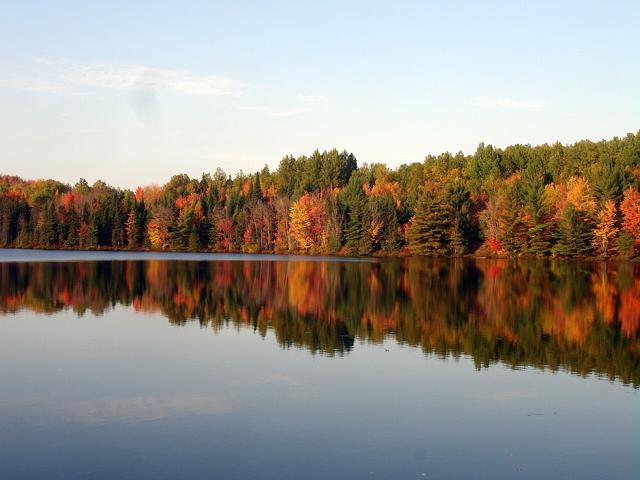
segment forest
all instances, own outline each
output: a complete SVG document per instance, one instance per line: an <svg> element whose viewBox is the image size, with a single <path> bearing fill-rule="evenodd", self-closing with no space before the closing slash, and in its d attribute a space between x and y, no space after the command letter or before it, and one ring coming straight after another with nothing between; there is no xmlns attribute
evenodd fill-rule
<svg viewBox="0 0 640 480"><path fill-rule="evenodd" d="M445 153L391 169L381 163L359 165L354 155L345 151L315 151L309 156L285 156L273 172L266 166L257 173L231 176L219 169L195 179L185 174L174 175L166 184L141 186L133 190L112 187L101 180L91 184L81 178L74 186L50 179L28 180L8 175L0 175L0 248L152 250L164 251L269 252L363 256L376 255L480 256L511 257L608 257L635 258L640 252L640 132L597 142L585 140L573 144L515 145L501 149L481 143L472 155Z"/></svg>

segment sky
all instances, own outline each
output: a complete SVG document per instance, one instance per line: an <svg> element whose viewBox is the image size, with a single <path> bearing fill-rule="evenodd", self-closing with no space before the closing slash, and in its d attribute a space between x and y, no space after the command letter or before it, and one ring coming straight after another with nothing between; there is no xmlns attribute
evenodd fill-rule
<svg viewBox="0 0 640 480"><path fill-rule="evenodd" d="M381 162L393 167L446 151L472 153L481 141L500 147L515 143L573 142L582 139L600 140L640 130L640 1L493 2L463 1L269 2L134 2L0 1L0 173L32 178L54 178L74 184L80 177L124 187L166 182L174 173L185 173L196 177L220 167L231 174L276 167L283 156L311 154L315 149L345 149L355 154L359 164Z"/></svg>

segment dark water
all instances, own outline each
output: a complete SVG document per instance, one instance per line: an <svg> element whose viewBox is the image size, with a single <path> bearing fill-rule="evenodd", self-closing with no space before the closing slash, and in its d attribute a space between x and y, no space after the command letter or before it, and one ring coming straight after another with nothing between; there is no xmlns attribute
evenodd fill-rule
<svg viewBox="0 0 640 480"><path fill-rule="evenodd" d="M16 252L0 250L0 479L42 478L371 479L525 478L636 479L640 468L640 266L629 264L474 261L389 260L352 262L315 258Z"/></svg>

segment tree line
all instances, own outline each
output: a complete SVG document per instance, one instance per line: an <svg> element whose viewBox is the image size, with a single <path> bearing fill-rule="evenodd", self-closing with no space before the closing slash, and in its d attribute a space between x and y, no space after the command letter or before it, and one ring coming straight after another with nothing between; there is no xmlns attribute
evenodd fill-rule
<svg viewBox="0 0 640 480"><path fill-rule="evenodd" d="M640 132L599 142L584 140L574 144L514 145L502 149L481 143L472 155L445 153L392 169L380 163L358 166L355 156L345 151L316 151L309 156L283 158L273 173L266 166L257 173L228 175L220 169L196 179L183 174L173 176L167 184L143 186L134 190L115 188L99 180L91 185L82 179L72 186L55 180L27 180L7 175L0 176L0 247L31 248L110 249L193 251L292 252L313 254L378 255L408 254L437 256L474 254L482 256L635 257L640 251Z"/></svg>
<svg viewBox="0 0 640 480"><path fill-rule="evenodd" d="M183 325L192 319L215 331L231 326L250 329L263 336L272 333L282 348L294 347L326 355L345 355L362 341L380 343L392 339L441 358L470 356L478 369L500 362L512 367L531 366L542 369L563 370L582 375L593 373L640 388L640 265L634 263L566 262L552 260L508 261L500 259L485 260L401 258L370 262L248 261L185 262L177 261L51 262L0 263L0 312L13 312L26 309L49 314L71 308L79 317L89 311L99 316L119 305L129 305L134 311L162 313L172 324Z"/></svg>

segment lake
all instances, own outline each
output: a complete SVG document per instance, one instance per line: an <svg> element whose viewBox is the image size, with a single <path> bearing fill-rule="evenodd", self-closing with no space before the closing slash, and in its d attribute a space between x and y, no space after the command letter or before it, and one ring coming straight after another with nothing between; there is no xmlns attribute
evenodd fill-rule
<svg viewBox="0 0 640 480"><path fill-rule="evenodd" d="M265 479L479 479L546 478L637 479L640 463L640 265L627 263L478 260L355 259L233 255L30 251L0 250L0 479L116 478Z"/></svg>

